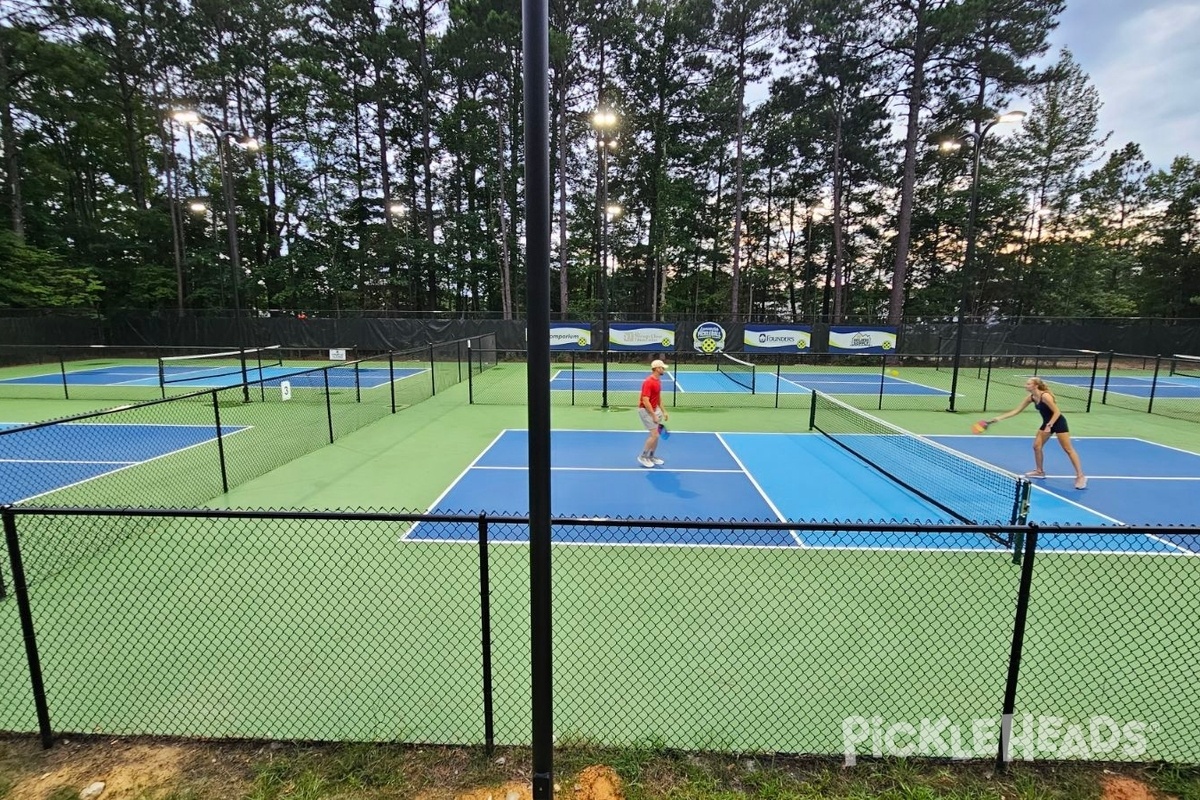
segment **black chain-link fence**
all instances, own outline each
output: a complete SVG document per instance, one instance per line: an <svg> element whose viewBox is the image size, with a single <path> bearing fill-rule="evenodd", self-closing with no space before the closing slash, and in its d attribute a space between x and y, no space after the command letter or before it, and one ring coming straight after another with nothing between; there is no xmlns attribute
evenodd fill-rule
<svg viewBox="0 0 1200 800"><path fill-rule="evenodd" d="M1042 377L1053 391L1063 412L1086 412L1103 405L1200 423L1200 356L1146 356L1001 343L996 353L984 339L965 342L956 377L954 353L863 355L813 353L759 357L684 353L600 352L580 351L552 353L551 404L595 407L636 406L641 383L653 358L660 357L670 365L662 393L666 407L807 408L809 389L822 391L860 409L944 410L952 404L955 411L974 412L1010 409L1024 397L1024 382L1030 377ZM486 405L522 405L527 401L526 351L497 351L494 369L477 368L471 387L471 403ZM944 339L940 345L952 349L954 339Z"/></svg>
<svg viewBox="0 0 1200 800"><path fill-rule="evenodd" d="M554 539L589 543L553 545L554 729L559 745L656 743L691 750L996 758L1005 720L1010 758L1200 762L1200 692L1195 627L1200 607L1200 528L986 528L893 524L554 520ZM52 735L73 732L282 739L521 744L530 742L530 636L530 605L528 544L495 542L492 531L528 526L526 518L345 513L60 509L4 508L7 555L0 618L8 646L0 650L0 729ZM1020 553L980 544L985 533L1022 542ZM757 546L766 531L798 546Z"/></svg>
<svg viewBox="0 0 1200 800"><path fill-rule="evenodd" d="M469 342L463 340L303 371L288 371L241 385L204 391L0 431L0 503L102 507L197 505L403 408L416 404L464 380L471 368Z"/></svg>
<svg viewBox="0 0 1200 800"><path fill-rule="evenodd" d="M649 361L660 356L669 366L663 389L663 404L668 407L712 407L808 409L811 388L832 395L860 409L946 410L953 390L956 411L977 412L1014 406L1022 396L1021 388L1028 373L1026 366L976 359L964 360L956 382L953 373L954 356L933 354L848 355L812 353L763 357L670 353L608 352L575 351L551 354L551 404L596 407L637 405L641 382L649 374ZM526 403L526 351L497 351L497 366L472 378L471 402L484 405L520 405ZM1086 404L1064 399L1063 410L1085 410Z"/></svg>

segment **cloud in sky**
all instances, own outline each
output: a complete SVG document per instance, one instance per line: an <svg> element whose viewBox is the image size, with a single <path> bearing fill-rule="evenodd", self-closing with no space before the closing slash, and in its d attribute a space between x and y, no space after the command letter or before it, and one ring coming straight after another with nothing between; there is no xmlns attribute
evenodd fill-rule
<svg viewBox="0 0 1200 800"><path fill-rule="evenodd" d="M1108 148L1117 149L1131 141L1138 143L1156 168L1167 169L1175 156L1188 155L1200 159L1200 84L1194 79L1200 72L1200 0L1072 0L1062 16L1059 27L1051 36L1053 48L1068 47L1100 93L1102 104L1099 121L1101 132L1113 131Z"/></svg>

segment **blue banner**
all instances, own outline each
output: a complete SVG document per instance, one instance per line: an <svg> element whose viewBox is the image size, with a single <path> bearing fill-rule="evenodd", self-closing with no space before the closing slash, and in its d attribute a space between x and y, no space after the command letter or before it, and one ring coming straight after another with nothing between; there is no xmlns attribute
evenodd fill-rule
<svg viewBox="0 0 1200 800"><path fill-rule="evenodd" d="M829 336L829 353L867 354L885 354L897 352L897 332L895 327L887 326L864 327L858 326L831 326Z"/></svg>
<svg viewBox="0 0 1200 800"><path fill-rule="evenodd" d="M743 342L745 352L804 353L811 352L811 325L787 325L747 324L744 329Z"/></svg>
<svg viewBox="0 0 1200 800"><path fill-rule="evenodd" d="M675 348L675 325L671 323L646 322L648 323L609 323L609 349L619 351L674 352Z"/></svg>

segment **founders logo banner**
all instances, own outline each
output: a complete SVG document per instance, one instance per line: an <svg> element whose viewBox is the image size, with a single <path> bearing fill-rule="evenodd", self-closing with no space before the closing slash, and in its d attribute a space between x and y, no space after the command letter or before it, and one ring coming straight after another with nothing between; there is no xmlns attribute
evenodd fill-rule
<svg viewBox="0 0 1200 800"><path fill-rule="evenodd" d="M857 326L831 326L829 336L829 353L878 354L894 353L897 348L896 328L883 326L868 328Z"/></svg>
<svg viewBox="0 0 1200 800"><path fill-rule="evenodd" d="M725 351L726 333L722 326L714 322L703 322L693 330L693 347L699 353L711 354Z"/></svg>
<svg viewBox="0 0 1200 800"><path fill-rule="evenodd" d="M810 352L811 344L811 326L803 325L792 326L755 324L747 324L744 330L744 350L749 351L772 352L779 353Z"/></svg>

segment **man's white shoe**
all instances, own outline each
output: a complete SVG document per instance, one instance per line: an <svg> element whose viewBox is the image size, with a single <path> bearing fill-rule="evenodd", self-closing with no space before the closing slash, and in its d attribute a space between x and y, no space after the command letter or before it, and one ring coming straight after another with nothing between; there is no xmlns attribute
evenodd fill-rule
<svg viewBox="0 0 1200 800"><path fill-rule="evenodd" d="M649 460L656 466L660 466L666 463L664 460L660 458L652 456Z"/></svg>
<svg viewBox="0 0 1200 800"><path fill-rule="evenodd" d="M654 466L654 462L650 459L644 456L640 456L636 459L640 465L647 468L651 468Z"/></svg>

